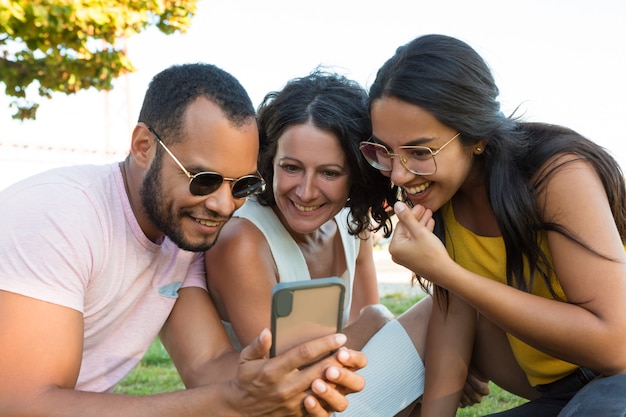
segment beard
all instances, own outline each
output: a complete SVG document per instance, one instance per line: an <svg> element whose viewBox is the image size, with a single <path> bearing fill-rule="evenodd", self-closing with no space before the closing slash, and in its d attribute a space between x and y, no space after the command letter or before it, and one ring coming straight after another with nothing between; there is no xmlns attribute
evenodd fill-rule
<svg viewBox="0 0 626 417"><path fill-rule="evenodd" d="M162 153L158 152L153 161L144 178L140 192L141 201L143 209L149 220L173 242L181 249L194 252L203 252L211 248L217 240L217 235L209 241L205 240L198 243L191 242L185 235L180 220L181 217L184 213L178 216L174 214L174 209L171 200L167 202L161 186L162 182Z"/></svg>

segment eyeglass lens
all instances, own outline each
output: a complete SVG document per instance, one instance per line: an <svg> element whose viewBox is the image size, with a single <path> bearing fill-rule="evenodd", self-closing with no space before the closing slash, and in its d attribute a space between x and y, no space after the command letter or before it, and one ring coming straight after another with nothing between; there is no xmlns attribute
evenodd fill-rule
<svg viewBox="0 0 626 417"><path fill-rule="evenodd" d="M373 167L385 171L391 171L393 165L392 161L393 157L399 157L403 165L412 172L418 174L428 174L436 171L436 167L434 157L428 148L424 147L401 147L400 150L402 153L397 155L389 153L387 149L383 146L372 142L364 142L359 146L364 156Z"/></svg>
<svg viewBox="0 0 626 417"><path fill-rule="evenodd" d="M189 185L191 193L197 196L204 196L215 192L221 185L225 179L220 175L216 173L206 172L199 173L192 177ZM236 198L244 198L256 193L264 190L264 181L260 178L253 175L249 175L233 180L231 186L232 195Z"/></svg>

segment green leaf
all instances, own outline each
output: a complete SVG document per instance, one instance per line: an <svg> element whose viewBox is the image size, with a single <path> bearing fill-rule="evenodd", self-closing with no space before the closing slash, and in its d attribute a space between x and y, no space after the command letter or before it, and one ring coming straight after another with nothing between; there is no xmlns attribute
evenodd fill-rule
<svg viewBox="0 0 626 417"><path fill-rule="evenodd" d="M84 0L73 2L65 0L0 0L0 82L5 83L5 93L10 96L28 100L11 103L18 110L13 117L23 120L34 119L36 115L38 97L26 97L29 85L38 84L37 93L39 97L50 97L54 91L69 94L93 87L99 90L112 88L114 79L135 69L122 48L115 47L119 39L140 33L151 26L155 26L165 34L182 33L187 30L196 11L196 0Z"/></svg>

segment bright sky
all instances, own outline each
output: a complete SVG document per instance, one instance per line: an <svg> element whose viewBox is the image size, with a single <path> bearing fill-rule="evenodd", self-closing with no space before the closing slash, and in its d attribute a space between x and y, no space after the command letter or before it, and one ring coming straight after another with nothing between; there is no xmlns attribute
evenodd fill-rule
<svg viewBox="0 0 626 417"><path fill-rule="evenodd" d="M0 189L28 175L54 166L81 163L98 163L119 160L124 157L146 88L153 75L173 64L202 61L212 63L230 72L239 79L257 106L268 91L280 89L288 79L306 74L320 64L329 66L369 87L382 63L392 55L397 47L422 34L439 33L455 36L469 43L488 61L500 88L503 109L507 114L520 105L528 121L542 121L569 126L609 149L626 168L625 130L626 109L626 1L622 0L384 0L318 0L311 2L288 0L249 0L217 1L201 0L190 30L184 35L165 36L154 29L127 40L128 52L138 72L117 81L115 89L108 94L91 90L68 97L59 94L41 104L36 121L20 123L12 120L7 97L0 95Z"/></svg>

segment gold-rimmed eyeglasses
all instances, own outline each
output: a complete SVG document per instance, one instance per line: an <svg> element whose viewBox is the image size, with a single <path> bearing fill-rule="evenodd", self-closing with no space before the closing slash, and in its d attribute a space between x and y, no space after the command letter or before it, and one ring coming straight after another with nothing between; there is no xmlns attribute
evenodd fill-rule
<svg viewBox="0 0 626 417"><path fill-rule="evenodd" d="M370 165L379 170L388 172L392 170L393 164L393 158L397 157L405 168L409 171L417 175L429 175L434 174L437 170L435 156L441 152L445 147L455 139L460 136L459 132L434 152L430 147L420 146L398 146L398 153L391 153L384 145L369 141L360 142L360 150Z"/></svg>

